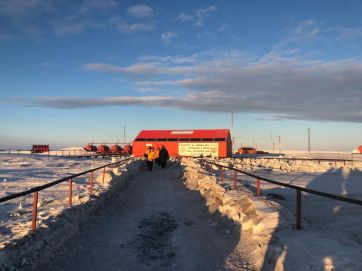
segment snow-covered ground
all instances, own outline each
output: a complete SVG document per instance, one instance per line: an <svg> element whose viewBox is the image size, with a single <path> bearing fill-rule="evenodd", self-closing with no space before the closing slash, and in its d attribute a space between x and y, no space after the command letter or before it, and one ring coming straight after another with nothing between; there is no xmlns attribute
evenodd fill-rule
<svg viewBox="0 0 362 271"><path fill-rule="evenodd" d="M342 202L318 196L302 193L302 224L303 230L299 231L293 229L294 219L289 221L290 225L286 227L282 225L283 216L279 219L280 226L275 229L266 254L272 254L278 258L278 266L284 266L285 270L362 270L360 260L362 256L362 234L361 230L362 220L362 206ZM308 161L291 161L259 159L223 159L219 162L274 180L291 184L315 190L362 200L362 162L356 162L352 165L343 163ZM294 216L296 207L296 190L282 187L261 181L261 187L264 198L276 202ZM256 180L245 175L239 173L237 177L239 186L247 188L254 192L256 191ZM226 176L226 182L232 186L234 173L229 171ZM313 154L319 158L338 158L323 154ZM264 267L272 268L265 262ZM215 171L218 176L219 172Z"/></svg>
<svg viewBox="0 0 362 271"><path fill-rule="evenodd" d="M0 197L27 190L35 186L42 185L61 178L67 176L91 169L111 162L111 158L99 158L95 159L79 158L72 158L37 155L12 155L0 154ZM28 195L23 197L11 200L0 204L0 249L8 242L20 238L28 233L31 225L32 195ZM38 219L38 223L41 227L43 221L55 216L67 207L68 199L68 182L65 182L39 192ZM81 204L89 200L89 174L77 178L73 180L73 205ZM98 170L94 175L94 185L93 190L95 195L99 194L105 186L102 186L97 180L97 176L102 175L102 170ZM111 177L106 174L106 181Z"/></svg>

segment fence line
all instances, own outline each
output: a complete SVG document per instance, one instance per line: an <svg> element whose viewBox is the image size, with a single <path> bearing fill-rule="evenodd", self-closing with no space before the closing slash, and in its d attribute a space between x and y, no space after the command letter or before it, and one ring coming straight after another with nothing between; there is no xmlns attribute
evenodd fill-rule
<svg viewBox="0 0 362 271"><path fill-rule="evenodd" d="M213 165L217 166L221 171L221 180L223 183L223 172L225 168L230 170L234 170L234 190L237 190L236 181L237 181L236 177L237 171L251 177L257 179L257 187L256 196L261 196L260 187L260 181L264 181L281 186L290 188L296 190L296 229L301 229L301 192L304 192L332 199L349 203L362 206L362 200L359 200L338 195L322 192L290 184L277 181L253 174L233 167L227 166L209 161L203 159L198 161L203 163L206 168L206 164ZM210 166L210 170L212 173L212 166Z"/></svg>
<svg viewBox="0 0 362 271"><path fill-rule="evenodd" d="M90 183L89 194L92 195L93 191L93 178L94 172L98 170L103 169L102 183L104 182L105 172L106 167L117 165L135 158L132 156L126 158L119 161L94 168L75 174L68 176L62 178L43 185L34 187L22 192L16 193L0 198L0 203L6 202L10 200L22 197L33 193L32 225L31 231L35 231L36 229L37 212L38 200L38 194L39 192L48 188L67 181L69 182L68 187L68 206L72 208L73 188L73 182L75 178L86 174L90 173Z"/></svg>

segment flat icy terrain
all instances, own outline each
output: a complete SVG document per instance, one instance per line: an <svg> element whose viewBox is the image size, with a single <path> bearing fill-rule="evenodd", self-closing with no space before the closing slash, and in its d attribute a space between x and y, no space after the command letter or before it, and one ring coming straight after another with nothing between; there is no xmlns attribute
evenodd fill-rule
<svg viewBox="0 0 362 271"><path fill-rule="evenodd" d="M111 158L96 158L98 159L56 157L40 155L20 155L14 154L10 155L0 154L0 197L27 190L35 186L42 185L61 178L67 176L106 164L111 162ZM3 247L5 241L16 239L28 234L31 223L32 201L33 201L32 194L24 197L19 198L0 204L0 248ZM67 205L68 197L68 183L65 182L39 192L39 213L38 222L45 220L52 216L59 214ZM74 198L73 202L75 205L87 200L89 188L89 176L81 176L74 180ZM101 189L99 185L95 183L94 188L95 193ZM95 173L94 178L102 172L100 171Z"/></svg>

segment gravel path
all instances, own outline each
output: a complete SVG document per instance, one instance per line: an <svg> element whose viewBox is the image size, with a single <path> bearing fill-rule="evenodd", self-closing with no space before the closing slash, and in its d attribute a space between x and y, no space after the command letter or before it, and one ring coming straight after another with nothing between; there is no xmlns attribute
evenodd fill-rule
<svg viewBox="0 0 362 271"><path fill-rule="evenodd" d="M240 234L240 228L229 221L209 215L202 199L198 192L187 190L180 179L182 172L180 166L172 166L163 170L157 167L151 172L143 172L133 178L130 182L112 201L102 212L96 214L81 230L81 234L69 242L59 256L38 270L88 270L211 270L251 270L248 264L244 262L237 250Z"/></svg>

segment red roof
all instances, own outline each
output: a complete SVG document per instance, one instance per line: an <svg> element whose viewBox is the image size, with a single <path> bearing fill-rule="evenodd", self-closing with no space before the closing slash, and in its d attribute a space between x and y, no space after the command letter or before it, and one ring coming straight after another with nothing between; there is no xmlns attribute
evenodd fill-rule
<svg viewBox="0 0 362 271"><path fill-rule="evenodd" d="M211 130L143 130L138 134L136 138L144 138L142 139L149 138L227 138L229 135L229 130L227 129L213 129Z"/></svg>

